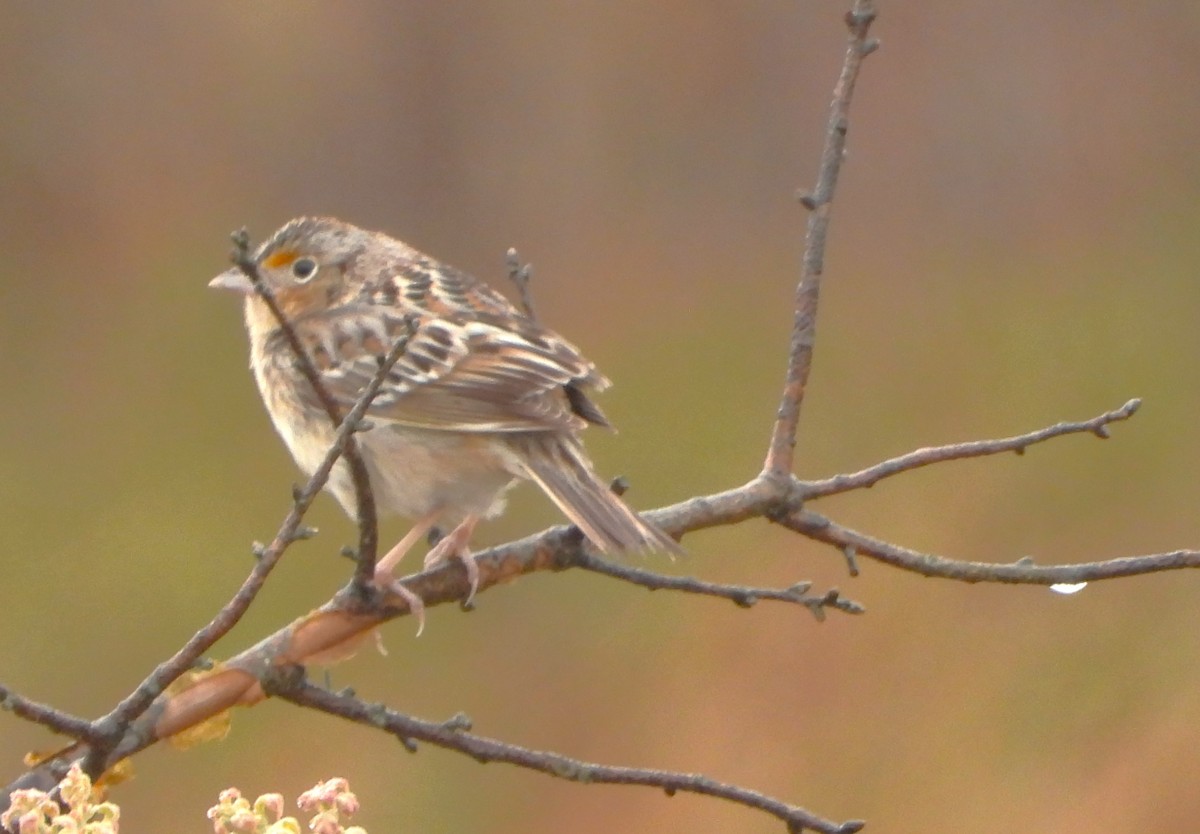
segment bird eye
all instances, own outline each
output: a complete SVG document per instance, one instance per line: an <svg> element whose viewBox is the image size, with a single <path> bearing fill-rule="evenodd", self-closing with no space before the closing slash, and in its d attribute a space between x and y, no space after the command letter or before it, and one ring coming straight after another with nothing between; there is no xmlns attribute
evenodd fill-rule
<svg viewBox="0 0 1200 834"><path fill-rule="evenodd" d="M302 257L293 262L291 270L295 278L301 281L306 281L310 279L317 273L318 267L317 263L313 259L306 257Z"/></svg>

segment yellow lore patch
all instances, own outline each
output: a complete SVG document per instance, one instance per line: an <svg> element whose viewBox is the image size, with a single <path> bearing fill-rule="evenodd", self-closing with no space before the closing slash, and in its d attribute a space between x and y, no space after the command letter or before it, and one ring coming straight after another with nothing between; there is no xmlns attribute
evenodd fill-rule
<svg viewBox="0 0 1200 834"><path fill-rule="evenodd" d="M278 268L287 266L297 259L298 253L293 250L281 250L271 254L263 261L263 265L269 268Z"/></svg>

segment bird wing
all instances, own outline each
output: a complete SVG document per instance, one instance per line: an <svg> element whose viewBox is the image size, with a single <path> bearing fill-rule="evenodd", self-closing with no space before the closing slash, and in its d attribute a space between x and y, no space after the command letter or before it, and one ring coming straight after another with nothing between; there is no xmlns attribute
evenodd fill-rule
<svg viewBox="0 0 1200 834"><path fill-rule="evenodd" d="M423 312L407 318L396 308L354 304L293 323L294 327L318 369L326 389L343 407L350 408L377 372L380 362L399 338L407 338L407 344L367 412L368 417L416 427L471 432L512 432L580 429L590 422L608 424L599 410L583 395L581 387L605 388L608 382L572 344L524 317L474 311L469 315L436 316ZM314 405L317 397L304 386Z"/></svg>

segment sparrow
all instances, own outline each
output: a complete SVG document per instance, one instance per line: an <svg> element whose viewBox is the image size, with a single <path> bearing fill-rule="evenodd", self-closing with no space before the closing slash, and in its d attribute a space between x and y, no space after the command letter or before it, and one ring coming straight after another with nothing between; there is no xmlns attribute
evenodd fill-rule
<svg viewBox="0 0 1200 834"><path fill-rule="evenodd" d="M398 339L408 340L366 413L369 428L356 434L378 511L412 519L412 529L376 563L375 583L420 604L393 576L400 558L433 531L447 531L425 556L427 568L454 557L466 566L472 599L480 577L469 543L478 522L503 512L506 492L518 481L534 481L601 554L646 550L682 552L676 541L632 510L597 476L579 436L588 425L611 426L588 393L608 388L609 380L571 343L527 315L486 284L383 233L368 231L331 217L301 217L288 222L259 247L253 259L264 290L274 298L318 374L322 386L344 414L354 405ZM271 421L301 470L310 476L333 443L336 429L302 371L281 326L245 272L235 267L213 278L210 287L241 293L250 345L250 366ZM356 494L347 464L339 460L325 485L348 515L356 516Z"/></svg>

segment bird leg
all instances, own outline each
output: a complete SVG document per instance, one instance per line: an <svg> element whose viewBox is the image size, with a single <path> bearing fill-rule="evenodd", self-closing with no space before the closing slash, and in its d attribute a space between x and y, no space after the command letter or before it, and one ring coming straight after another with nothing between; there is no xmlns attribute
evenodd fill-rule
<svg viewBox="0 0 1200 834"><path fill-rule="evenodd" d="M410 611L418 620L418 636L423 632L425 621L425 605L423 599L406 587L395 578L393 570L403 557L418 541L424 537L435 524L439 514L435 512L417 520L412 529L376 563L375 573L373 578L376 585L401 597L407 602Z"/></svg>
<svg viewBox="0 0 1200 834"><path fill-rule="evenodd" d="M435 566L451 558L459 559L466 571L470 590L463 605L471 605L479 584L479 568L468 546L470 538L479 519L479 515L469 515L464 521L442 539L426 555L424 564L427 569Z"/></svg>
<svg viewBox="0 0 1200 834"><path fill-rule="evenodd" d="M415 544L427 535L434 526L440 513L435 511L417 520L408 533L376 563L375 577L378 582L381 578L387 581L393 580L393 572L398 563Z"/></svg>

